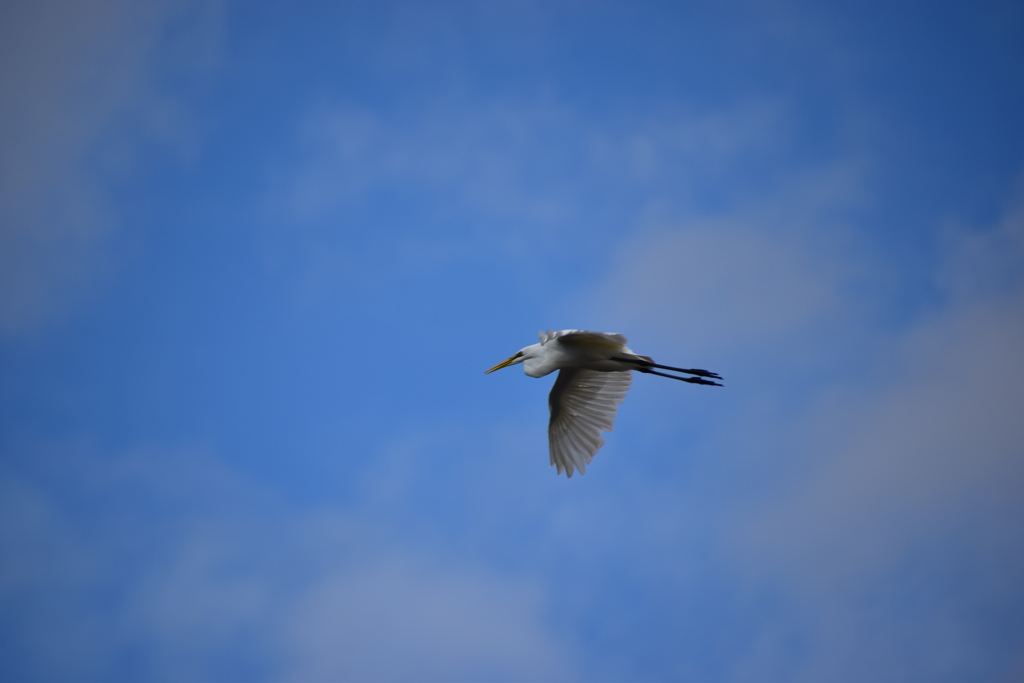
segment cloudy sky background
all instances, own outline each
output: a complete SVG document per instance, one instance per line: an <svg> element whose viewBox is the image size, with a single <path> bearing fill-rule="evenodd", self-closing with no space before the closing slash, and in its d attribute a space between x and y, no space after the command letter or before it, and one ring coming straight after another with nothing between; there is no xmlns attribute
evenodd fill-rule
<svg viewBox="0 0 1024 683"><path fill-rule="evenodd" d="M210 3L102 1L4 4L0 12L0 648L0 679L28 681L382 680L994 681L1024 678L1024 42L1024 5L1018 2L762 3ZM567 480L548 468L545 397L551 381L483 370L535 340L536 330L574 327L623 332L640 354L723 373L725 390L639 377L587 475Z"/></svg>

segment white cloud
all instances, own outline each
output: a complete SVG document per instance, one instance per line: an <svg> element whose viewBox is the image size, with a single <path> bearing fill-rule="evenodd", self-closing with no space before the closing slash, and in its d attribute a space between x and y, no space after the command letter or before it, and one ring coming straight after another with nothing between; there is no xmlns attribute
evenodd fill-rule
<svg viewBox="0 0 1024 683"><path fill-rule="evenodd" d="M960 304L967 300L1000 296L1005 293L1015 291L1024 284L1024 269L1020 268L1024 260L1024 204L1015 204L1010 206L994 228L948 227L942 234L945 259L941 265L937 279L942 288Z"/></svg>
<svg viewBox="0 0 1024 683"><path fill-rule="evenodd" d="M358 512L297 509L224 467L204 450L148 450L117 457L101 456L80 445L44 443L23 447L0 478L4 518L1 540L5 557L17 557L0 572L0 600L19 627L17 642L25 669L7 673L22 678L189 680L221 680L231 672L251 679L326 680L500 680L571 679L574 673L546 622L544 593L533 583L398 544L388 526Z"/></svg>
<svg viewBox="0 0 1024 683"><path fill-rule="evenodd" d="M385 265L376 260L363 278L387 278L384 268L403 273L423 267L439 270L456 262L497 256L528 267L546 264L559 274L566 265L550 263L558 255L569 253L578 259L602 258L608 246L632 229L637 204L690 206L708 186L753 162L785 152L785 142L792 134L785 106L769 101L748 101L716 111L660 111L623 114L595 126L590 115L552 97L505 97L477 103L443 92L415 106L395 107L334 103L312 108L298 125L294 157L272 171L266 211L272 222L288 227L273 233L274 244L299 248L314 288L323 288L331 273L347 278L367 260L359 254L367 233L386 229L391 238Z"/></svg>
<svg viewBox="0 0 1024 683"><path fill-rule="evenodd" d="M999 615L1024 607L1019 577L1024 571L1024 425L1019 418L1024 397L1024 222L1016 205L991 229L947 229L940 238L944 253L934 281L943 303L905 317L901 327L881 324L874 316L902 284L882 254L849 240L850 230L822 219L844 202L859 201L856 185L846 194L827 181L811 192L789 192L800 199L786 222L784 201L768 208L751 206L723 219L685 219L627 240L607 281L587 305L608 329L627 330L654 357L678 357L725 372L730 419L709 415L723 428L703 437L699 457L715 452L732 472L720 475L740 484L711 516L723 540L721 559L742 579L736 589L752 596L771 595L775 603L731 673L738 678L804 680L861 680L903 678L1011 679L1021 665L1012 655L1024 640L1019 623ZM654 407L648 420L672 422L671 411Z"/></svg>
<svg viewBox="0 0 1024 683"><path fill-rule="evenodd" d="M944 280L951 294L945 306L885 343L877 367L864 369L870 384L851 378L827 387L811 410L791 416L799 423L796 442L771 446L764 457L790 459L796 451L804 473L790 482L770 484L737 515L728 533L748 581L781 590L802 614L803 626L772 624L764 636L783 643L801 630L815 645L791 679L967 678L995 680L1013 676L1021 664L1007 655L1018 650L1024 631L998 615L1024 607L1019 577L1024 571L1024 500L1024 425L1019 416L1024 397L1024 287L1011 274L1024 266L1020 244L1020 214L1011 214L998 228L948 240L958 248L947 253ZM749 671L765 672L766 658L752 655Z"/></svg>
<svg viewBox="0 0 1024 683"><path fill-rule="evenodd" d="M169 23L180 22L184 6L109 0L98 2L56 2L4 3L0 23L0 90L5 104L0 113L0 333L27 333L71 310L89 291L108 264L107 243L118 226L118 215L112 208L106 181L122 172L139 133L173 141L177 147L188 147L180 106L156 87L157 52L186 63L208 52L203 49L213 17L200 11L176 28L180 44L168 44L163 32Z"/></svg>
<svg viewBox="0 0 1024 683"><path fill-rule="evenodd" d="M285 172L290 180L274 179L288 188L282 208L300 218L314 216L363 198L367 192L402 181L412 188L442 186L450 191L449 200L467 202L495 215L507 214L542 222L547 229L587 212L586 201L593 199L596 187L617 194L655 183L657 192L687 196L687 181L723 175L756 157L784 151L785 140L792 136L790 116L779 102L754 101L711 112L662 111L622 117L595 126L591 118L560 101L542 97L471 103L441 94L416 110L359 107L343 103L315 108L299 126L297 164Z"/></svg>
<svg viewBox="0 0 1024 683"><path fill-rule="evenodd" d="M648 355L743 375L749 387L751 378L808 377L842 361L842 354L866 340L865 318L871 311L871 299L891 276L888 266L859 239L849 225L833 217L837 210L860 200L858 164L839 164L805 175L793 173L770 202L754 200L719 216L684 213L675 219L648 220L620 246L607 278L596 290L564 304L567 311L585 310L584 317L605 329L626 330Z"/></svg>
<svg viewBox="0 0 1024 683"><path fill-rule="evenodd" d="M537 622L543 607L542 594L526 584L496 578L484 572L442 569L409 557L396 556L360 569L331 576L309 588L290 619L289 634L297 664L284 678L311 681L344 680L375 681L410 680L543 680L572 678L565 656Z"/></svg>
<svg viewBox="0 0 1024 683"><path fill-rule="evenodd" d="M575 128L575 116L556 105L541 102L532 105L497 103L488 106L451 103L441 97L423 109L396 112L343 105L320 109L303 121L299 133L300 154L297 168L289 169L288 195L283 200L285 210L300 218L316 217L362 198L370 191L390 188L401 182L412 195L421 190L442 187L451 193L448 201L484 207L496 215L507 211L550 225L565 217L569 203L535 181L534 174L551 172L545 166L581 154L579 133L562 139L559 133Z"/></svg>
<svg viewBox="0 0 1024 683"><path fill-rule="evenodd" d="M737 221L703 221L673 232L642 237L632 243L603 292L602 303L620 313L626 325L634 319L645 319L659 333L675 338L687 336L690 345L701 347L728 345L733 349L750 344L748 335L773 346L805 331L836 306L839 293L835 274L800 242L785 235L774 235ZM663 313L650 322L652 309Z"/></svg>

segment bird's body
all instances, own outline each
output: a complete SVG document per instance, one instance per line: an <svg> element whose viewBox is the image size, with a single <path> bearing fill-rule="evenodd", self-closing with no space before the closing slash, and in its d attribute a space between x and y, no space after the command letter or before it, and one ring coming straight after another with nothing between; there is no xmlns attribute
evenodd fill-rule
<svg viewBox="0 0 1024 683"><path fill-rule="evenodd" d="M618 360L614 358L629 356L640 358L626 346L626 338L619 334L590 332L575 330L564 330L559 332L538 333L542 342L525 348L519 352L524 356L524 373L531 377L537 378L545 376L556 370L567 368L587 369L602 372L611 372L633 370L635 366L624 360Z"/></svg>
<svg viewBox="0 0 1024 683"><path fill-rule="evenodd" d="M586 466L604 443L601 432L612 431L618 405L623 401L631 383L633 370L697 384L722 386L711 379L722 379L719 375L704 370L675 368L656 364L651 358L638 355L626 346L626 338L620 334L574 330L539 332L540 343L525 347L508 359L485 371L489 373L511 365L522 364L526 375L538 378L560 370L549 397L550 412L549 437L551 465L571 477L575 468L584 474ZM685 377L659 372L655 368L693 375Z"/></svg>

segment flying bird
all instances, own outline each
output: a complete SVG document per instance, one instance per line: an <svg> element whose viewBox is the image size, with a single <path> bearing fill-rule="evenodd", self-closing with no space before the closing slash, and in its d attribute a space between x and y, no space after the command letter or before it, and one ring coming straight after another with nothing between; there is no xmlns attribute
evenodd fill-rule
<svg viewBox="0 0 1024 683"><path fill-rule="evenodd" d="M512 365L522 364L526 375L536 378L560 371L549 395L550 420L548 433L551 465L571 477L576 468L581 474L604 443L601 432L612 432L615 415L631 384L633 370L696 384L720 387L721 375L701 369L685 369L657 364L650 357L638 355L626 346L627 339L620 334L569 329L555 332L539 332L540 343L525 347L509 358L487 370L485 375ZM689 376L669 374L658 370L667 370Z"/></svg>

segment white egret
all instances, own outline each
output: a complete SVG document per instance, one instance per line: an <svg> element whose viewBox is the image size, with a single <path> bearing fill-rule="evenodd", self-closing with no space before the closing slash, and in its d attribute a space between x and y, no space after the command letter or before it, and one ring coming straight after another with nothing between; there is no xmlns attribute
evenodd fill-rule
<svg viewBox="0 0 1024 683"><path fill-rule="evenodd" d="M512 365L523 364L525 375L538 378L560 370L549 397L550 418L549 431L550 464L571 477L576 468L582 473L604 443L601 432L612 432L615 415L631 384L632 370L701 385L723 386L712 379L723 379L716 373L698 369L685 369L656 364L651 358L638 355L626 346L627 339L619 334L568 329L570 330L539 332L540 343L525 347L511 357L487 370L485 375ZM684 377L657 371L667 370L692 376Z"/></svg>

